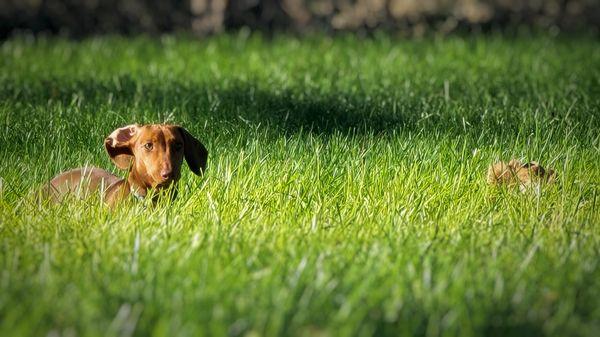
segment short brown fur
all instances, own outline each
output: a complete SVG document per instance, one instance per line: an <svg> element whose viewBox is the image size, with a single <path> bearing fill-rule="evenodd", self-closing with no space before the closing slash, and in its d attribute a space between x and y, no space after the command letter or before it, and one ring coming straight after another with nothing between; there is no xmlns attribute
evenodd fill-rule
<svg viewBox="0 0 600 337"><path fill-rule="evenodd" d="M556 174L554 170L550 169L546 169L534 161L525 164L515 159L513 159L507 163L501 161L493 164L488 168L487 177L487 182L492 185L501 185L514 186L518 185L522 190L541 182L550 183L554 182Z"/></svg>
<svg viewBox="0 0 600 337"><path fill-rule="evenodd" d="M105 148L111 159L119 169L128 170L127 178L120 178L100 168L88 167L71 170L60 174L55 177L45 186L44 191L47 197L56 202L63 200L68 195L75 195L79 197L86 197L96 193L100 194L107 205L114 206L124 200L132 199L132 195L138 198L144 198L150 191L160 191L175 185L180 178L181 166L184 158L192 171L197 175L202 175L206 167L208 152L202 143L195 138L186 130L179 126L163 124L153 124L149 125L130 125L116 130L107 137L104 142Z"/></svg>

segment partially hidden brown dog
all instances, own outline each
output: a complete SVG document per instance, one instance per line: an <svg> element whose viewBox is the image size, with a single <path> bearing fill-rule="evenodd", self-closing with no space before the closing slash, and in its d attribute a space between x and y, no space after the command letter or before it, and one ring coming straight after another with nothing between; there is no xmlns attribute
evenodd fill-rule
<svg viewBox="0 0 600 337"><path fill-rule="evenodd" d="M501 161L489 166L487 174L487 182L492 185L501 185L514 186L518 185L522 192L534 185L539 185L539 183L551 183L555 181L556 175L555 171L551 169L546 169L538 163L534 161L527 163L523 163L515 159L513 159L507 163Z"/></svg>
<svg viewBox="0 0 600 337"><path fill-rule="evenodd" d="M176 193L175 183L180 179L182 161L185 159L191 171L197 175L202 175L206 168L208 152L204 145L181 126L162 124L138 125L136 124L118 128L107 137L104 142L105 149L113 162L119 169L128 170L128 175L124 179L116 176L105 170L93 167L78 168L60 174L53 178L44 188L44 196L56 202L63 200L65 196L70 195L85 197L95 194L100 195L104 202L112 207L124 200L145 198L151 190L154 198L157 194L153 192L169 188Z"/></svg>

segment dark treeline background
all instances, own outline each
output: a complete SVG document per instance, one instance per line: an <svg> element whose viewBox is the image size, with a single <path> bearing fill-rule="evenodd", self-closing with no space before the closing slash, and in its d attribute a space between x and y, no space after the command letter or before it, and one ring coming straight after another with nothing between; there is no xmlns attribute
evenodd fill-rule
<svg viewBox="0 0 600 337"><path fill-rule="evenodd" d="M62 34L77 37L95 34L112 33L132 34L183 31L203 35L243 27L271 32L278 31L304 32L309 31L372 31L378 29L388 30L408 35L421 35L432 31L446 33L458 30L476 31L503 30L510 27L529 27L533 29L550 29L556 31L584 31L597 34L600 27L600 0L0 0L0 37L4 38L15 32Z"/></svg>

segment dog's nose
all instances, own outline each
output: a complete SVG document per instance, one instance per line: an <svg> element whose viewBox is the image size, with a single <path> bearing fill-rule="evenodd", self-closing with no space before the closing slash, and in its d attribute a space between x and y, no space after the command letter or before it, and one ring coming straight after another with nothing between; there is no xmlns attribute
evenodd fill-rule
<svg viewBox="0 0 600 337"><path fill-rule="evenodd" d="M162 170L160 174L163 179L168 179L172 177L172 170Z"/></svg>

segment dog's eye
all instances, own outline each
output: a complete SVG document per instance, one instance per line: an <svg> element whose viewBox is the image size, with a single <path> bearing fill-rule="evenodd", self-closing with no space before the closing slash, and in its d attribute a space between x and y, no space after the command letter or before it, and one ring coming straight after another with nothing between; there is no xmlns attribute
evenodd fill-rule
<svg viewBox="0 0 600 337"><path fill-rule="evenodd" d="M149 151L153 149L153 144L149 142L145 144L144 143L144 147L146 150L150 150Z"/></svg>

